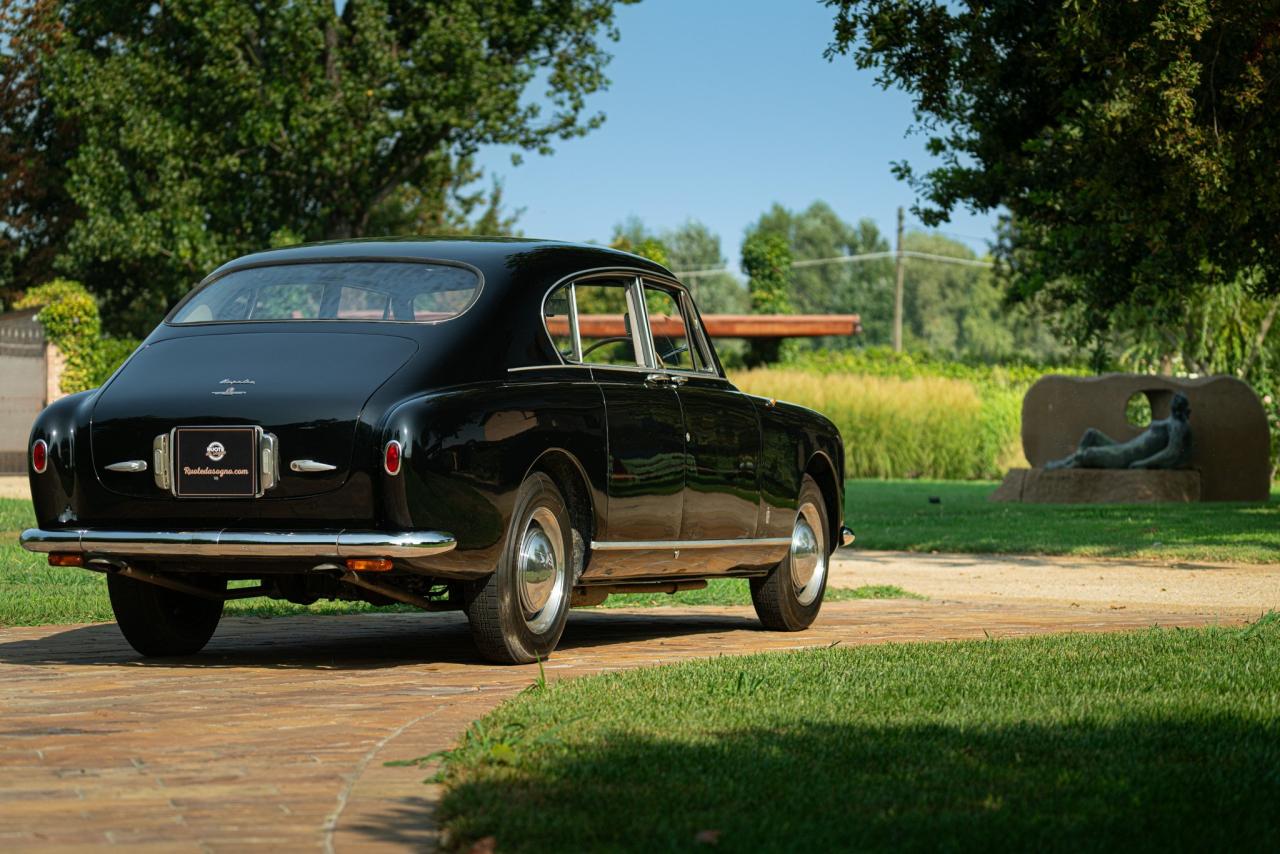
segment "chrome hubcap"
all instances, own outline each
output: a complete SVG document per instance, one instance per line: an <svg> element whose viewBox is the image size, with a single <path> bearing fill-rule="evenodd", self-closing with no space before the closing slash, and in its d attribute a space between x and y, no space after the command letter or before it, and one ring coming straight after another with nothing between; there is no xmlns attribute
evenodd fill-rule
<svg viewBox="0 0 1280 854"><path fill-rule="evenodd" d="M799 604L807 606L814 602L822 589L827 570L827 551L825 546L822 522L818 509L811 503L806 503L799 509L792 535L789 561L793 585Z"/></svg>
<svg viewBox="0 0 1280 854"><path fill-rule="evenodd" d="M542 633L554 622L564 596L564 588L561 582L565 567L562 532L555 516L548 508L538 508L531 516L521 537L517 566L521 605L526 624L535 633Z"/></svg>

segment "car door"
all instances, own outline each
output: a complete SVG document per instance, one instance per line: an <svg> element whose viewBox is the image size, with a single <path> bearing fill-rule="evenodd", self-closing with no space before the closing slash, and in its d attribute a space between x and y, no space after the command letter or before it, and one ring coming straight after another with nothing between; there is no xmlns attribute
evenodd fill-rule
<svg viewBox="0 0 1280 854"><path fill-rule="evenodd" d="M685 480L680 539L687 542L752 538L757 534L760 509L757 465L761 453L759 419L753 403L720 374L690 299L682 289L648 279L644 282L646 311L652 338L655 367L675 383L684 419L685 441Z"/></svg>
<svg viewBox="0 0 1280 854"><path fill-rule="evenodd" d="M642 309L636 304L640 297L638 281L631 275L610 275L577 280L572 286L578 336L567 359L589 366L604 398L608 449L607 495L607 528L600 540L616 542L676 540L680 535L685 473L685 441L681 405L673 384L645 367L648 341L643 332Z"/></svg>

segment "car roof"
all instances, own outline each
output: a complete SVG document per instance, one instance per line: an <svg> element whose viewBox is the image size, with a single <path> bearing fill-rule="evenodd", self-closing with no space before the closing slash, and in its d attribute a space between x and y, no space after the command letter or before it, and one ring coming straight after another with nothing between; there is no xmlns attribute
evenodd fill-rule
<svg viewBox="0 0 1280 854"><path fill-rule="evenodd" d="M675 278L665 267L640 256L598 245L520 238L452 237L407 237L348 240L300 245L254 253L227 262L208 276L202 284L236 270L274 264L349 261L434 261L466 265L479 271L484 280L474 303L459 316L443 323L366 324L366 331L411 336L421 344L421 360L440 364L441 375L454 382L503 377L507 369L559 363L560 359L546 331L541 310L543 298L553 285L580 273L615 270L655 274L667 278ZM458 342L469 340L481 345L458 351ZM183 334L191 334L192 327L181 327ZM455 353L466 353L465 358L450 358ZM177 335L177 326L168 331Z"/></svg>
<svg viewBox="0 0 1280 854"><path fill-rule="evenodd" d="M207 278L214 278L238 268L262 265L314 261L411 259L425 261L436 260L466 264L478 268L485 277L486 286L523 285L524 273L532 273L534 281L545 282L547 275L569 275L583 269L612 267L635 268L671 276L666 268L644 257L599 245L539 239L504 237L411 237L368 238L312 243L264 251L242 256L220 266Z"/></svg>

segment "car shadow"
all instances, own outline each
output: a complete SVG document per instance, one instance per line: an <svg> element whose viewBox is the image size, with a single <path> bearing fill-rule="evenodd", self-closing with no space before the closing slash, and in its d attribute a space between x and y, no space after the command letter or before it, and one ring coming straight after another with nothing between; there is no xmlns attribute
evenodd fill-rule
<svg viewBox="0 0 1280 854"><path fill-rule="evenodd" d="M1274 770L1280 751L1280 729L1257 718L1172 711L1155 720L1065 720L1056 724L1006 723L979 726L938 723L895 724L880 720L816 723L798 715L783 725L725 730L708 738L644 737L619 722L617 730L585 746L540 750L511 769L473 771L454 780L441 805L404 803L343 828L370 843L412 847L432 823L447 823L460 851L482 837L495 836L499 850L517 844L524 850L686 851L718 843L720 849L760 851L956 851L1271 850L1280 831L1280 777ZM601 790L626 811L601 808Z"/></svg>
<svg viewBox="0 0 1280 854"><path fill-rule="evenodd" d="M492 666L478 655L463 616L457 614L405 614L309 615L268 618L226 617L206 649L196 656L155 659L142 658L128 645L116 626L110 623L79 626L36 637L5 641L0 634L0 665L122 665L161 668L255 667L259 668L355 670L438 663ZM658 607L645 612L573 611L556 652L562 653L605 646L758 628L757 620L712 609L706 613L670 612Z"/></svg>

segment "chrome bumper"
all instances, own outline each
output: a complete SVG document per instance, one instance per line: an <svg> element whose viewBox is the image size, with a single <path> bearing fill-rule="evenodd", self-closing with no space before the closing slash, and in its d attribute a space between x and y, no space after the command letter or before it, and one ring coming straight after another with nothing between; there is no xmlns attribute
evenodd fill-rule
<svg viewBox="0 0 1280 854"><path fill-rule="evenodd" d="M213 557L334 559L357 558L421 558L445 553L455 548L456 542L452 534L431 531L386 532L349 530L331 531L252 531L223 529L214 531L137 531L86 529L53 530L27 529L20 536L20 544L30 552L66 552L125 557Z"/></svg>
<svg viewBox="0 0 1280 854"><path fill-rule="evenodd" d="M840 528L840 547L847 547L853 544L855 540L855 536L852 530L847 527L842 525Z"/></svg>

